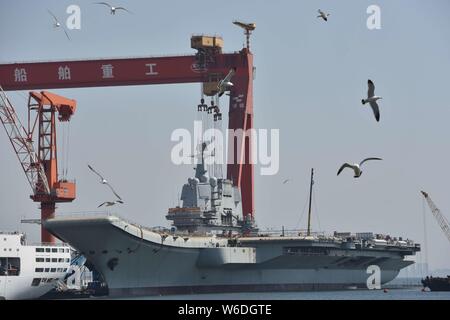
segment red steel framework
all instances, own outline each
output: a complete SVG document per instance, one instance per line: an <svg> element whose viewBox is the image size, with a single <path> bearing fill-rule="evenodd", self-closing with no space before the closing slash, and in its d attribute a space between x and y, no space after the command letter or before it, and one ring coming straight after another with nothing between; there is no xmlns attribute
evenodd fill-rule
<svg viewBox="0 0 450 320"><path fill-rule="evenodd" d="M182 56L132 58L42 62L0 64L0 84L4 90L19 90L94 87L140 85L187 83L208 83L213 78L224 77L232 67L237 69L232 81L234 85L230 90L229 111L229 121L228 128L232 130L242 129L246 133L253 128L253 56L247 47L240 51L233 53L223 53L219 50L206 51L199 49L196 55ZM254 171L251 156L251 147L252 141L251 137L229 141L228 151L235 155L235 160L227 164L227 177L241 190L244 220L250 223L254 222ZM46 172L51 187L53 183L58 183L56 173L56 150L49 149L45 144L45 139L40 139L40 154L45 160ZM54 212L54 200L52 205L44 200L34 195L33 200L42 202L43 218L51 217ZM50 112L51 117L47 118L46 113L42 112L43 122L48 121L54 126L54 113ZM36 93L33 97L38 100L43 98ZM75 194L75 189L73 184L73 197ZM64 114L60 120L66 119ZM51 139L57 138L50 134ZM46 102L53 100L48 98Z"/></svg>
<svg viewBox="0 0 450 320"><path fill-rule="evenodd" d="M61 122L69 121L76 108L76 102L48 92L30 92L28 104L28 124L27 129L22 125L12 105L2 90L0 90L0 120L4 127L33 191L32 200L41 204L41 220L52 218L55 213L56 203L63 202L72 202L75 198L75 182L58 179L58 170L56 134L56 114ZM41 241L47 243L54 243L55 239L48 231L41 227ZM36 154L33 139L36 126L38 126L38 151ZM36 116L31 115L36 111Z"/></svg>

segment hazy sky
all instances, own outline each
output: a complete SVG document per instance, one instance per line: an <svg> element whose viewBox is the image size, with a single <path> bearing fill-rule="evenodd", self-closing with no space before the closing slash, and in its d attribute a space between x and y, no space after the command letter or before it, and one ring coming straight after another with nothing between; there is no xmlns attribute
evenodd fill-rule
<svg viewBox="0 0 450 320"><path fill-rule="evenodd" d="M241 30L231 24L234 19L256 22L257 28L252 37L252 50L255 55L256 77L254 84L255 124L257 128L280 129L280 173L274 176L255 176L256 217L259 227L296 227L307 199L310 168L316 168L316 207L312 228L327 231L369 231L407 237L423 243L424 235L420 189L427 190L446 216L450 218L450 199L448 195L450 176L449 108L450 36L450 1L383 1L379 0L327 1L122 1L134 14L120 12L115 16L110 15L107 8L84 1L0 1L0 62L157 55L193 54L190 44L191 34L220 34L225 40L225 51L239 50L245 41ZM126 201L126 205L116 209L119 215L147 226L167 225L164 217L168 207L176 204L176 197L186 179L193 174L192 165L176 166L170 162L171 132L178 128L192 129L200 94L199 84L51 90L78 101L78 109L70 124L69 176L77 180L78 196L74 203L59 205L59 212L96 211L99 203L111 199L110 194L88 170L86 164L91 163L107 176ZM39 232L36 226L20 225L20 218L38 218L38 206L29 199L30 188L2 128L0 135L0 230L24 230L32 240L39 240ZM427 208L429 263L432 268L450 267L450 245ZM71 41L67 40L61 30L53 29L49 8L64 21L66 6L77 3L81 8L81 30L70 30ZM354 180L350 171L336 177L337 168L345 161L358 162L366 156L381 156L385 161L368 163L362 178ZM366 92L368 77L376 83L376 94L384 96L380 103L381 121L377 124L369 107L360 105ZM381 6L381 30L367 30L367 8L371 3ZM25 91L8 94L22 117L26 110ZM327 23L316 18L318 7L332 14ZM285 178L292 178L292 183L282 184ZM305 228L305 214L299 227Z"/></svg>

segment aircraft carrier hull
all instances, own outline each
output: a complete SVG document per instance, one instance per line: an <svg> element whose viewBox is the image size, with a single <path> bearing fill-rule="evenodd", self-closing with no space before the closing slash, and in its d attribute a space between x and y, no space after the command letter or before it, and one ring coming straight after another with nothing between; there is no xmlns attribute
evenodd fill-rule
<svg viewBox="0 0 450 320"><path fill-rule="evenodd" d="M110 294L116 296L227 292L325 290L353 288L367 288L367 280L370 275L367 271L368 265L376 265L380 268L381 284L394 280L400 270L414 262L403 260L404 256L413 253L407 250L383 249L358 250L346 248L341 244L334 244L297 238L240 238L238 246L232 246L229 239L217 237L193 237L162 234L128 222L115 216L101 216L61 217L48 220L43 224L50 232L82 253L104 277L108 285Z"/></svg>

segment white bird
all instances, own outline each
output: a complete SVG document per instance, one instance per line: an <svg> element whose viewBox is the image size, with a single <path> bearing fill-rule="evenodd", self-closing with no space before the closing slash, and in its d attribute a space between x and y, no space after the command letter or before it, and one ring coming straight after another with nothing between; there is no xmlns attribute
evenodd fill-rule
<svg viewBox="0 0 450 320"><path fill-rule="evenodd" d="M106 179L91 166L88 164L89 169L93 172L98 176L99 176L101 180L100 183L103 184L107 185L111 190L116 197L121 201L122 201L122 199L116 192ZM122 203L124 202L120 202L118 203Z"/></svg>
<svg viewBox="0 0 450 320"><path fill-rule="evenodd" d="M361 167L364 162L371 160L383 160L380 158L366 158L358 164L357 163L355 164L344 163L340 168L337 173L338 176L345 168L349 168L353 169L354 173L354 178L357 178L361 176L362 172Z"/></svg>
<svg viewBox="0 0 450 320"><path fill-rule="evenodd" d="M234 75L236 71L236 68L232 68L234 69L231 69L225 78L220 81L219 82L217 87L219 91L219 97L221 97L229 88L233 86L233 84L231 81L231 79Z"/></svg>
<svg viewBox="0 0 450 320"><path fill-rule="evenodd" d="M110 9L110 13L111 15L115 15L117 9L118 10L123 10L128 12L129 13L133 13L127 9L123 7L116 7L109 4L105 2L98 2L94 4L100 4L108 6Z"/></svg>
<svg viewBox="0 0 450 320"><path fill-rule="evenodd" d="M376 101L383 98L379 96L376 96L374 92L375 90L375 86L373 82L369 78L368 83L368 95L367 99L362 99L362 103L363 105L367 103L369 103L373 111L375 118L377 122L380 120L380 116L379 107Z"/></svg>
<svg viewBox="0 0 450 320"><path fill-rule="evenodd" d="M120 200L115 200L117 201L108 201L104 202L97 207L99 208L105 205L107 207L113 206L117 204L123 204L124 202Z"/></svg>
<svg viewBox="0 0 450 320"><path fill-rule="evenodd" d="M329 16L331 15L328 13L323 12L321 9L318 9L319 16L318 14L317 18L321 18L325 21L329 20L328 19L328 15Z"/></svg>
<svg viewBox="0 0 450 320"><path fill-rule="evenodd" d="M49 10L48 9L49 14L53 17L54 21L54 25L53 23L54 28L62 28L62 30L63 30L65 34L69 41L70 40L71 40L66 30L63 26L59 21L55 15Z"/></svg>

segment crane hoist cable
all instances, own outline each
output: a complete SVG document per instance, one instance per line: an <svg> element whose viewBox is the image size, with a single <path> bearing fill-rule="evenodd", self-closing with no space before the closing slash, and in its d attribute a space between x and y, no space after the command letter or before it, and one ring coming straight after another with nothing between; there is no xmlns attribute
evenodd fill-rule
<svg viewBox="0 0 450 320"><path fill-rule="evenodd" d="M62 150L61 156L62 170L61 170L63 178L65 178L66 177L65 172L65 159L66 141L66 126L64 125L62 125L62 145L61 152Z"/></svg>
<svg viewBox="0 0 450 320"><path fill-rule="evenodd" d="M422 214L423 222L424 242L424 250L422 250L423 254L424 262L427 268L428 268L428 239L427 230L426 211L426 199L424 198L422 198ZM428 270L426 270L426 273L428 273Z"/></svg>
<svg viewBox="0 0 450 320"><path fill-rule="evenodd" d="M65 173L64 177L67 178L68 176L69 165L70 149L70 129L71 125L70 122L67 122L67 139L66 143L65 166Z"/></svg>

